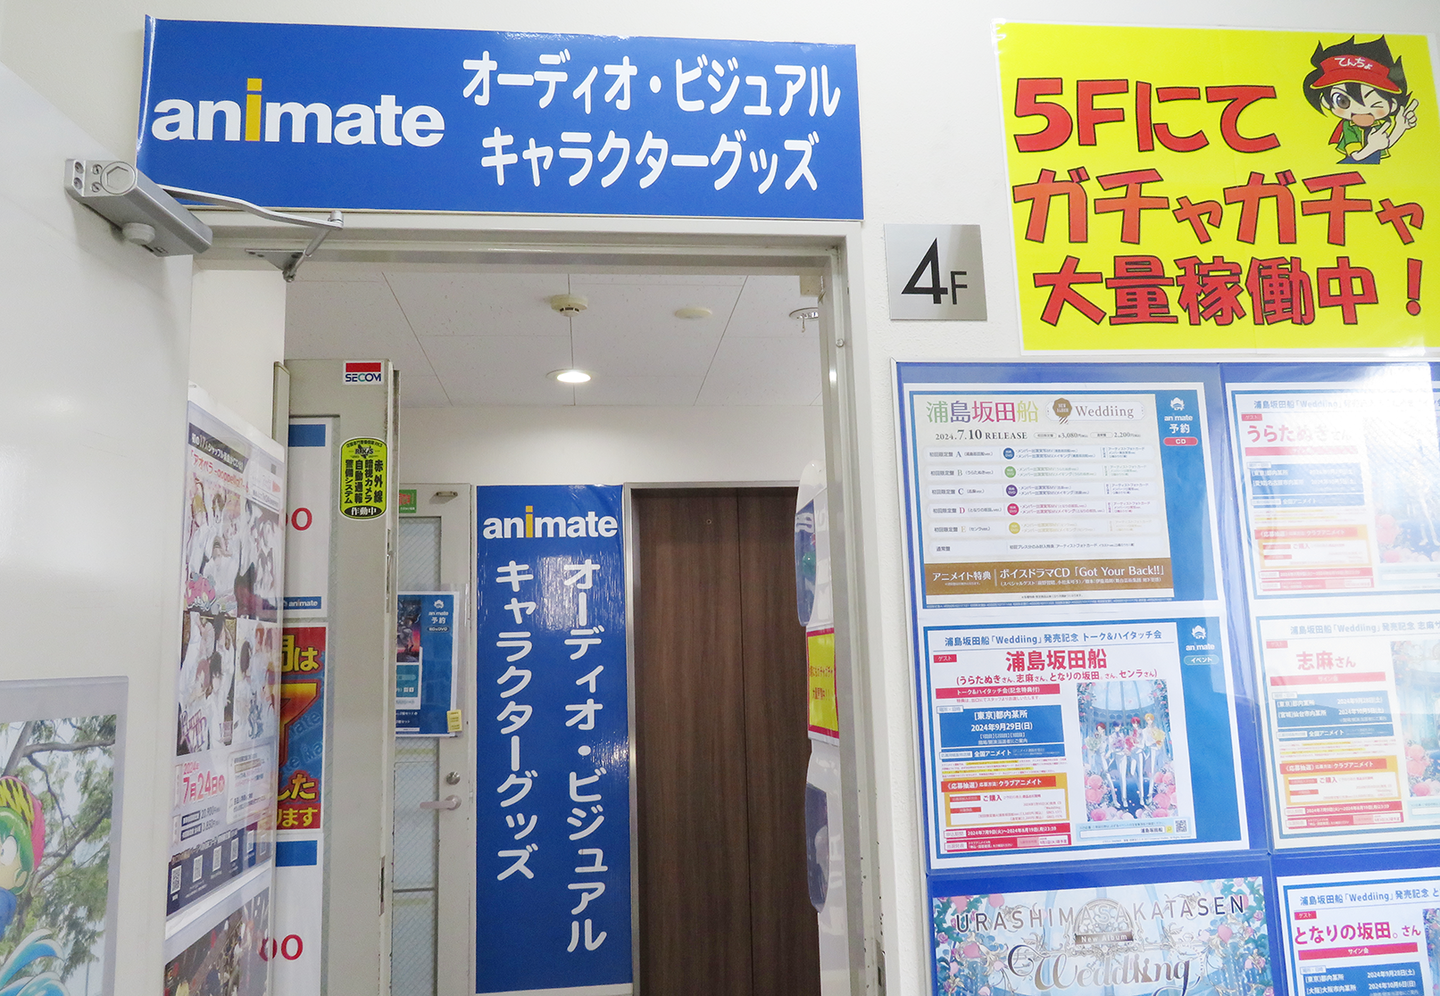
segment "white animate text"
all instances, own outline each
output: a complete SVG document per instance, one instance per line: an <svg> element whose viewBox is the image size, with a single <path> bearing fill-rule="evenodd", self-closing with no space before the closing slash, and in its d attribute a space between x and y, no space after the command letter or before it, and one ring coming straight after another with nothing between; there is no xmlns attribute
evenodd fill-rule
<svg viewBox="0 0 1440 996"><path fill-rule="evenodd" d="M428 105L401 106L394 95L382 94L377 104L349 103L333 108L324 102L263 101L262 80L251 78L243 106L236 100L160 100L155 106L150 131L157 140L215 140L218 134L225 141L282 141L288 119L288 140L292 143L305 143L311 139L320 144L373 145L379 143L389 146L434 146L442 140L445 123L440 110Z"/></svg>

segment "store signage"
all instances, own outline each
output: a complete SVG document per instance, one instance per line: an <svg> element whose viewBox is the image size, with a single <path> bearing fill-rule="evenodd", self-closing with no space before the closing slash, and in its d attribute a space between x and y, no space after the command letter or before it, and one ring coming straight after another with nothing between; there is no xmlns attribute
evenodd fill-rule
<svg viewBox="0 0 1440 996"><path fill-rule="evenodd" d="M456 30L162 20L147 19L137 163L154 181L291 208L840 219L863 217L856 64L854 46Z"/></svg>

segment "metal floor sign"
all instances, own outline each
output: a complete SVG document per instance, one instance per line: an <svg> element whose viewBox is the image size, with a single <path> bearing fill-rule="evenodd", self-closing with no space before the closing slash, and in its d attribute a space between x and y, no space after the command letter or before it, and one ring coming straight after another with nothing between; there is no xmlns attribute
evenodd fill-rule
<svg viewBox="0 0 1440 996"><path fill-rule="evenodd" d="M863 217L855 46L431 29L164 20L147 18L137 165L156 182L239 197L264 205L296 208L828 219Z"/></svg>

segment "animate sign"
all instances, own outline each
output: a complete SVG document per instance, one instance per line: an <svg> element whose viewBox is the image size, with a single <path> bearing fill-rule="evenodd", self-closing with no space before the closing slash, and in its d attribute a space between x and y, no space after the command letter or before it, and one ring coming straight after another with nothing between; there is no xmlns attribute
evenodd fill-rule
<svg viewBox="0 0 1440 996"><path fill-rule="evenodd" d="M156 182L245 198L264 205L318 208L850 219L863 217L854 46L339 26L156 20L148 18L137 165Z"/></svg>

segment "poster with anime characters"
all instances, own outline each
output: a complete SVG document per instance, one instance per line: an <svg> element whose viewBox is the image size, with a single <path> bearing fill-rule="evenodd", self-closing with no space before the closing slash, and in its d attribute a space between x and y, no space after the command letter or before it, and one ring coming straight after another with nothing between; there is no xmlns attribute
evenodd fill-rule
<svg viewBox="0 0 1440 996"><path fill-rule="evenodd" d="M0 992L8 996L96 996L113 991L115 879L111 862L118 843L116 773L123 726L124 679L103 679L93 682L0 682ZM79 708L75 715L55 715L69 708Z"/></svg>
<svg viewBox="0 0 1440 996"><path fill-rule="evenodd" d="M1080 728L1087 733L1081 745L1086 781L1087 820L1091 822L1158 818L1175 815L1181 795L1177 784L1166 681L1160 680L1081 682L1076 688Z"/></svg>
<svg viewBox="0 0 1440 996"><path fill-rule="evenodd" d="M167 888L167 914L175 914L267 858L274 827L278 739L280 651L279 618L285 471L284 448L213 404L201 390L192 387L189 409L186 509L183 530L183 612L180 621L180 657L176 687L174 779Z"/></svg>

